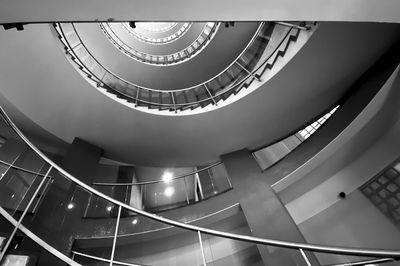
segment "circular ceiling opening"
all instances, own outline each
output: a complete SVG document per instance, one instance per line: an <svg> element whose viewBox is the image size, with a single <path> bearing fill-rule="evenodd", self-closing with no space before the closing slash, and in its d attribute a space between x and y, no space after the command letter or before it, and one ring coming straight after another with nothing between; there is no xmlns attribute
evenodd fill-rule
<svg viewBox="0 0 400 266"><path fill-rule="evenodd" d="M100 23L100 27L107 38L117 49L126 55L142 63L161 66L174 65L182 63L191 59L199 53L211 42L219 27L219 23L213 22L205 22L194 27L191 27L193 23L189 22L127 22L125 23ZM169 45L177 50L171 53L155 53L145 52L144 46L165 46ZM180 41L181 37L185 36L188 32L192 33L184 40Z"/></svg>

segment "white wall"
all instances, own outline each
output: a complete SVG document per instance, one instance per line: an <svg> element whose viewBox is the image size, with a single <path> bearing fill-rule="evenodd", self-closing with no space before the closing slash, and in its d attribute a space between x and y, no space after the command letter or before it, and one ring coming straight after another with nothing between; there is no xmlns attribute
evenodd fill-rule
<svg viewBox="0 0 400 266"><path fill-rule="evenodd" d="M375 176L393 162L400 157L400 110L398 102L399 97L400 79L397 69L375 97L353 122L329 144L309 161L296 170L297 174L304 171L302 178L297 182L288 187L293 193L285 193L286 207L307 241L314 244L345 246L365 248L375 248L400 249L400 231L366 198L358 191L359 187ZM326 264L353 261L357 259L346 256L341 257L321 254L317 254L321 264ZM307 171L313 160L318 160L317 168ZM342 190L349 196L344 200L339 199L338 194ZM331 149L335 149L333 153L328 156L324 153ZM354 131L355 127L360 121L364 124ZM309 190L303 193L305 186L309 186ZM346 136L350 137L345 141L339 141ZM316 178L308 178L314 174Z"/></svg>
<svg viewBox="0 0 400 266"><path fill-rule="evenodd" d="M338 202L322 212L299 224L299 228L308 242L313 243L355 247L390 249L399 249L400 245L400 231L371 203L359 190L355 190L345 199ZM341 256L322 254L316 254L322 265L337 263L354 261L358 259L350 256ZM359 259L367 259L365 258L358 258Z"/></svg>

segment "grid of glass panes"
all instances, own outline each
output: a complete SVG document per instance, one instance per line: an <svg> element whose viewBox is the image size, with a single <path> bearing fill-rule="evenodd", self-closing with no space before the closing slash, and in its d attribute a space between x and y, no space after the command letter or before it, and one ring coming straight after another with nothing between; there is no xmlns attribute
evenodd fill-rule
<svg viewBox="0 0 400 266"><path fill-rule="evenodd" d="M370 180L360 188L361 192L387 217L395 224L398 229L400 229L400 161L398 160L383 171L379 174Z"/></svg>
<svg viewBox="0 0 400 266"><path fill-rule="evenodd" d="M328 118L337 110L339 106L336 106L336 107L319 119L298 132L302 138L306 139L310 137Z"/></svg>

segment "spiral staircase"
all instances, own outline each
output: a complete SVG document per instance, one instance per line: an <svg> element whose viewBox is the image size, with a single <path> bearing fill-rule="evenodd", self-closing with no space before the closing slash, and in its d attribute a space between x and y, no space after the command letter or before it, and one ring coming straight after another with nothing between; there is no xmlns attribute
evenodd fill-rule
<svg viewBox="0 0 400 266"><path fill-rule="evenodd" d="M197 85L179 89L163 88L149 88L132 83L124 79L107 69L90 51L80 37L76 28L71 24L59 24L55 25L56 32L68 57L78 70L93 84L99 89L115 96L120 99L129 106L140 110L151 109L179 114L199 108L205 108L212 104L214 108L230 97L236 95L243 89L248 88L253 81L260 82L264 72L272 68L277 59L284 55L291 42L295 42L301 30L311 30L314 25L310 23L291 24L285 23L261 23L256 32L244 49L227 67L212 77ZM143 63L159 65L170 65L174 63L181 63L203 50L207 41L211 42L212 37L218 29L218 23L208 23L197 39L187 47L174 54L158 56L149 55L137 52L128 52L129 48L120 48L127 45L120 40L118 45L116 40L117 34L113 33L114 37L110 36L111 28L102 24L101 27L108 37L118 48L131 57Z"/></svg>
<svg viewBox="0 0 400 266"><path fill-rule="evenodd" d="M5 265L258 265L321 265L321 258L315 254L326 254L341 258L345 256L347 262L336 263L331 265L396 265L400 252L397 248L364 248L308 243L302 236L295 223L289 221L288 230L295 230L296 240L258 236L246 203L252 196L242 201L240 188L254 181L253 192L258 196L257 184L267 185L269 200L277 202L289 220L290 216L281 200L290 207L289 192L296 187L303 189L311 182L302 182L298 172L309 171L303 178L310 179L317 174L323 157L336 159L337 141L350 150L353 135L369 132L367 128L383 121L378 117L392 113L393 120L397 119L396 99L398 84L399 45L396 38L386 46L395 46L384 55L378 52L380 60L374 61L340 100L319 110L318 114L275 139L269 140L243 152L221 154L221 161L211 161L187 168L180 174L145 180L129 179L116 182L90 182L82 176L92 163L84 161L81 166L73 167L64 161L60 167L60 157L37 147L13 121L13 116L0 107L2 119L0 128L5 144L13 142L22 153L16 154L6 149L0 152L0 211L1 215L0 248L0 260ZM85 41L90 39L79 31L79 23L62 22L50 24L51 31L74 70L82 76L92 89L102 93L114 104L120 104L133 110L170 119L181 116L204 115L243 101L270 80L296 56L319 29L318 22L279 22L260 22L234 57L226 58L223 68L203 75L204 81L178 88L144 86L141 80L128 80L123 73L116 73L113 63L98 57ZM211 49L217 49L213 41L217 40L224 22L182 23L160 23L156 26L127 23L120 25L105 22L95 26L110 48L128 63L162 71L191 64ZM240 163L235 158L244 155L257 170L240 179ZM146 204L145 199L150 196L156 202L159 191L165 199L178 192L183 197L170 203ZM169 53L161 55L151 52L149 46L170 45ZM259 183L258 177L266 178L261 171L275 174L264 183ZM282 229L278 224L259 224L258 227L274 227ZM239 21L229 25L232 36ZM128 169L132 164L117 163L121 169ZM321 146L319 150L314 149L316 141ZM306 158L300 163L299 154ZM192 33L195 38L184 38ZM284 173L291 167L296 167L292 171ZM399 175L393 175L394 184ZM285 153L278 147L285 147Z"/></svg>

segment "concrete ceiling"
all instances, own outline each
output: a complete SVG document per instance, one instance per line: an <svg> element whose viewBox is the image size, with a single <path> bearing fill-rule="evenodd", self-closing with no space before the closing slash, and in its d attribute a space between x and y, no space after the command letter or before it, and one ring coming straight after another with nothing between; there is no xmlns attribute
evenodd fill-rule
<svg viewBox="0 0 400 266"><path fill-rule="evenodd" d="M211 0L196 1L180 0L169 0L166 4L165 0L135 0L116 0L112 1L102 0L24 0L12 1L0 1L0 23L13 22L42 22L65 21L127 21L131 20L140 21L236 21L285 20L346 21L353 21L400 22L400 1L396 0L304 0L300 1L296 0L252 0L248 1L236 0L221 0L217 1Z"/></svg>
<svg viewBox="0 0 400 266"><path fill-rule="evenodd" d="M29 25L24 32L8 31L0 31L0 40L3 49L0 55L0 89L3 96L32 121L52 134L69 143L76 137L82 138L104 149L106 157L142 165L169 167L199 165L218 160L221 154L248 147L261 146L284 136L319 114L343 96L347 89L399 36L400 30L398 25L371 23L321 23L320 27L297 55L276 75L260 88L239 101L214 111L191 116L166 117L148 114L118 104L89 85L68 62L47 25Z"/></svg>

